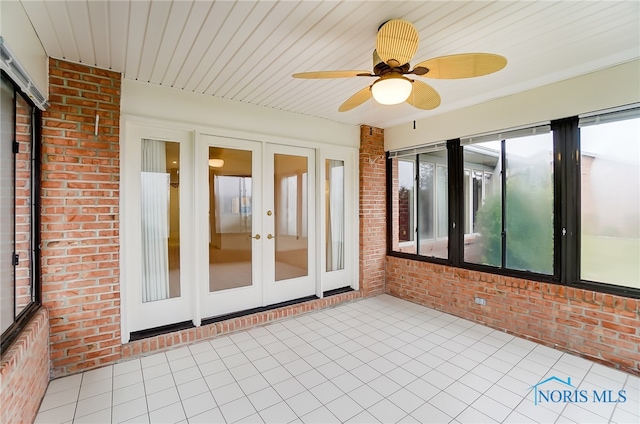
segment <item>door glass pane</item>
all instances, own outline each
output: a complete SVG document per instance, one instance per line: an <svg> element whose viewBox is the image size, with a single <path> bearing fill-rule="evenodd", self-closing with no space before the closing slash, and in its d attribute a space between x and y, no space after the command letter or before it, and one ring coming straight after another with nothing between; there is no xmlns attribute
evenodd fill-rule
<svg viewBox="0 0 640 424"><path fill-rule="evenodd" d="M326 209L325 213L326 225L326 272L344 269L344 246L345 234L344 221L345 217L344 206L344 161L327 159L325 164L326 182Z"/></svg>
<svg viewBox="0 0 640 424"><path fill-rule="evenodd" d="M180 296L180 247L179 202L180 178L179 169L180 162L179 153L179 143L142 139L141 201L142 247L142 302L157 301Z"/></svg>
<svg viewBox="0 0 640 424"><path fill-rule="evenodd" d="M209 288L210 292L248 286L252 285L252 215L252 151L225 148L209 147Z"/></svg>
<svg viewBox="0 0 640 424"><path fill-rule="evenodd" d="M275 280L279 281L308 275L308 239L307 218L308 212L307 185L308 159L305 157L279 154L274 154L274 179L275 199L274 203L275 221Z"/></svg>

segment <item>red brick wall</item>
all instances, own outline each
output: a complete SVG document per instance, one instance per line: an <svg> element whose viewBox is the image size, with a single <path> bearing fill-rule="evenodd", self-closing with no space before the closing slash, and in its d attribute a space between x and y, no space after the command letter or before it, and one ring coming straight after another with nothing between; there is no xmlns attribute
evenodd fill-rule
<svg viewBox="0 0 640 424"><path fill-rule="evenodd" d="M19 95L16 104L16 140L18 144L18 152L16 156L15 227L15 250L19 257L18 264L15 269L15 297L16 317L27 306L31 303L32 296L31 291L31 237L31 230L32 222L31 217L32 191L31 187L33 174L31 165L33 128L31 114L32 108Z"/></svg>
<svg viewBox="0 0 640 424"><path fill-rule="evenodd" d="M360 288L364 295L374 295L384 292L386 243L386 166L384 146L384 130L377 128L362 125L360 135L360 150L359 159L360 165L359 188L359 226L360 234L359 238L360 252L359 266Z"/></svg>
<svg viewBox="0 0 640 424"><path fill-rule="evenodd" d="M42 142L42 290L43 305L49 310L51 329L50 343L52 376L64 375L112 362L121 357L120 326L119 246L119 139L120 77L118 73L50 58L50 108L43 113ZM98 136L94 135L96 114L100 115Z"/></svg>
<svg viewBox="0 0 640 424"><path fill-rule="evenodd" d="M530 281L398 258L387 257L386 292L392 295L523 337L542 344L561 349L640 376L640 301L638 300L556 285ZM474 296L485 298L487 303L484 307L474 303Z"/></svg>
<svg viewBox="0 0 640 424"><path fill-rule="evenodd" d="M2 360L0 364L0 422L4 424L15 423L29 423L33 422L49 382L49 325L47 312L43 307L38 311L11 346L2 356Z"/></svg>

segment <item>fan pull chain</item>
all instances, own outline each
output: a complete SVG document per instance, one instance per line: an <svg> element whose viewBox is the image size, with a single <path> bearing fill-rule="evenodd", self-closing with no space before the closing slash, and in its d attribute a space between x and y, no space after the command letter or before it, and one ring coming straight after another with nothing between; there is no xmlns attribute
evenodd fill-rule
<svg viewBox="0 0 640 424"><path fill-rule="evenodd" d="M370 136L372 136L372 126L373 116L372 112L373 106L373 101L371 91L370 89L370 99L369 103L370 107L370 126L369 124L370 132Z"/></svg>
<svg viewBox="0 0 640 424"><path fill-rule="evenodd" d="M416 105L415 98L415 86L413 86L413 84L415 81L414 79L412 82L412 93L411 93L413 97L413 103L414 107ZM413 128L415 131L416 127L416 122L414 119L413 124Z"/></svg>

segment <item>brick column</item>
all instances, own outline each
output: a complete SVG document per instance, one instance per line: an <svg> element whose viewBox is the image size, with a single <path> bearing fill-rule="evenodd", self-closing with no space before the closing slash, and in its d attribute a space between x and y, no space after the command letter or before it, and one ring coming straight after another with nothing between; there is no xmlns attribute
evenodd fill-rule
<svg viewBox="0 0 640 424"><path fill-rule="evenodd" d="M43 305L49 310L51 328L50 332L51 372L53 377L72 373L109 363L121 357L120 326L119 243L119 122L121 77L118 73L50 58L50 107L43 115L42 138L42 284ZM95 135L96 114L99 116L98 134Z"/></svg>
<svg viewBox="0 0 640 424"><path fill-rule="evenodd" d="M364 295L376 295L384 292L385 280L386 232L386 167L384 147L384 130L377 128L362 125L360 135L360 153L359 158L360 172L359 183L360 191L359 204L360 208L359 217L360 234L359 238L360 252L359 268L360 282L360 288Z"/></svg>

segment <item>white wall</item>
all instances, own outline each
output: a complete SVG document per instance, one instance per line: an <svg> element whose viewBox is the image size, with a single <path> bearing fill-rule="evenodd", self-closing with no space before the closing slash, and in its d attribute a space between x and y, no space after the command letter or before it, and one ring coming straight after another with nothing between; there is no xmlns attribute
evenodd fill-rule
<svg viewBox="0 0 640 424"><path fill-rule="evenodd" d="M416 130L413 129L413 122L385 129L385 150L393 150L460 137L505 129L578 115L584 113L640 102L640 59L617 66L509 96L454 111L444 113L416 121Z"/></svg>
<svg viewBox="0 0 640 424"><path fill-rule="evenodd" d="M359 127L268 108L184 91L172 88L124 79L122 84L121 101L121 115L130 115L174 122L189 125L217 129L216 133L211 135L234 136L235 131L239 137L245 137L247 133L251 139L277 142L280 139L306 142L331 144L349 147L359 147Z"/></svg>
<svg viewBox="0 0 640 424"><path fill-rule="evenodd" d="M21 3L15 0L0 0L0 34L3 38L5 44L18 59L20 63L29 75L41 93L48 99L48 63L47 56L34 29L25 12Z"/></svg>

